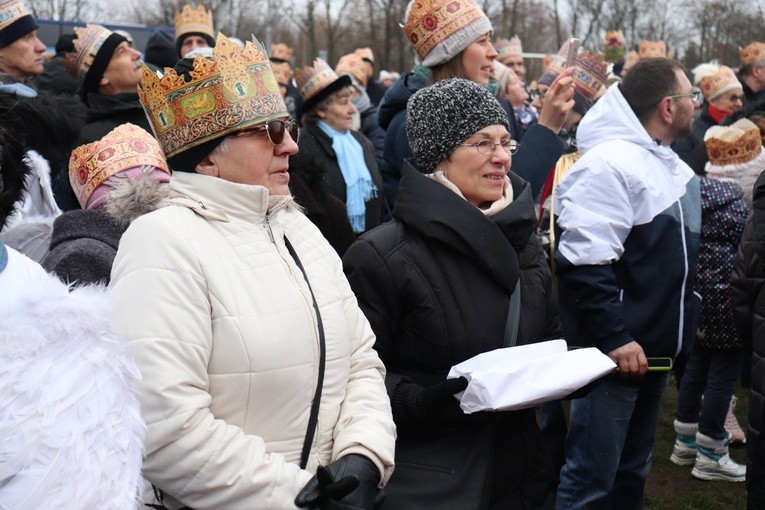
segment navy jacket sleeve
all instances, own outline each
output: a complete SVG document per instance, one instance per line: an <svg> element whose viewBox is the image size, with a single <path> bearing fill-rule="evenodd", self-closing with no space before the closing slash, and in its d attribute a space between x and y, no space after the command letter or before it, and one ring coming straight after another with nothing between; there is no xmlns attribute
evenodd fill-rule
<svg viewBox="0 0 765 510"><path fill-rule="evenodd" d="M394 116L389 125L386 132L384 156L384 165L380 169L383 180L386 197L390 208L393 209L398 192L399 184L401 177L401 170L404 160L412 157L412 153L408 140L405 127L406 114L406 110L401 110Z"/></svg>
<svg viewBox="0 0 765 510"><path fill-rule="evenodd" d="M519 151L513 156L511 170L530 184L534 199L538 197L549 173L563 153L564 145L560 138L547 127L536 124L531 126L521 140Z"/></svg>

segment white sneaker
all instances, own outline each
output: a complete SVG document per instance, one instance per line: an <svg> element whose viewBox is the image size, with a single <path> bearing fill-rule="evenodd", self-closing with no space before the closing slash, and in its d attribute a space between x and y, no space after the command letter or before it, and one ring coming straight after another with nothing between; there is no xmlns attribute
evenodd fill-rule
<svg viewBox="0 0 765 510"><path fill-rule="evenodd" d="M698 479L705 480L714 480L734 482L741 482L745 481L746 473L746 466L738 464L731 458L727 452L716 460L714 458L719 456L715 454L711 456L706 455L702 450L708 450L699 448L691 475Z"/></svg>

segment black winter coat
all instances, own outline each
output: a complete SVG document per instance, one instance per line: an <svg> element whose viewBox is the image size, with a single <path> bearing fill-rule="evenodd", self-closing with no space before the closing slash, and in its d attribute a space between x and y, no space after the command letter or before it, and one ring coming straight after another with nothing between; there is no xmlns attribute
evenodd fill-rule
<svg viewBox="0 0 765 510"><path fill-rule="evenodd" d="M408 411L397 406L396 387L404 379L427 387L445 379L450 367L480 353L502 347L510 296L521 279L521 311L518 344L560 337L559 319L548 266L534 230L536 220L530 186L516 176L510 175L515 199L507 208L490 218L447 188L419 173L407 162L394 212L394 220L360 237L343 256L345 273L377 337L376 348L386 366L388 386L398 430L397 457L410 443L447 436L458 439L476 435L494 438L480 455L489 463L491 495L476 503L476 508L532 508L546 497L549 463L533 410L469 415L460 427L443 429L436 423L425 427L427 433L401 419ZM411 508L426 508L429 494L422 494L422 501L411 501ZM396 484L395 472L389 484ZM397 472L403 472L404 466L397 466Z"/></svg>
<svg viewBox="0 0 765 510"><path fill-rule="evenodd" d="M406 105L409 98L417 91L427 86L427 81L422 77L411 72L403 75L387 90L378 110L379 123L386 132L384 163L380 169L385 185L385 193L389 204L392 208L396 199L404 160L413 158L406 131ZM546 127L536 124L529 128L522 138L519 150L512 158L512 172L529 182L533 197L538 196L550 171L563 153L563 144L556 134Z"/></svg>
<svg viewBox="0 0 765 510"><path fill-rule="evenodd" d="M306 121L301 130L299 142L299 150L297 154L290 156L289 165L290 172L296 174L306 182L316 182L318 173L323 188L346 204L346 184L339 166L337 157L332 146L332 139L313 121ZM366 230L370 230L387 220L389 216L389 212L383 196L382 188L383 184L377 166L372 145L364 136L355 131L351 131L354 137L362 146L365 162L374 183L378 191L377 196L370 199L366 202Z"/></svg>
<svg viewBox="0 0 765 510"><path fill-rule="evenodd" d="M747 223L739 250L731 281L731 300L733 305L736 330L745 346L750 347L752 352L751 387L749 402L747 441L747 454L748 458L746 478L748 505L749 510L765 510L765 285L765 202L765 172L757 180L754 187L753 204L753 212Z"/></svg>

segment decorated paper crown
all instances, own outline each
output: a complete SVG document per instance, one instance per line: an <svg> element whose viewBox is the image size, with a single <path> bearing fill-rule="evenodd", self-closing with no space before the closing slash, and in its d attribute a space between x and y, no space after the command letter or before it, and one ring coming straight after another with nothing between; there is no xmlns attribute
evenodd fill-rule
<svg viewBox="0 0 765 510"><path fill-rule="evenodd" d="M85 207L93 192L110 177L125 170L135 167L144 166L152 166L170 174L164 155L156 139L143 129L130 123L126 123L119 126L98 141L80 146L72 152L69 163L69 177L73 190L81 205Z"/></svg>
<svg viewBox="0 0 765 510"><path fill-rule="evenodd" d="M293 49L283 43L276 43L271 46L270 50L269 59L276 62L288 62L292 59L293 53Z"/></svg>
<svg viewBox="0 0 765 510"><path fill-rule="evenodd" d="M565 40L559 50L551 59L544 72L538 81L540 84L549 86L554 80L565 68L568 58L570 44L570 40Z"/></svg>
<svg viewBox="0 0 765 510"><path fill-rule="evenodd" d="M607 79L607 64L600 55L595 55L585 51L581 51L576 58L575 71L573 77L576 90L586 98L592 100L596 98L598 93Z"/></svg>
<svg viewBox="0 0 765 510"><path fill-rule="evenodd" d="M732 90L742 89L742 86L732 69L726 66L716 66L712 65L707 67L702 68L698 74L696 71L698 67L694 69L694 75L699 77L698 84L705 99L710 101Z"/></svg>
<svg viewBox="0 0 765 510"><path fill-rule="evenodd" d="M28 33L39 28L24 0L0 0L0 49L9 45Z"/></svg>
<svg viewBox="0 0 765 510"><path fill-rule="evenodd" d="M212 11L207 11L203 5L199 5L193 9L189 4L185 4L181 11L175 13L175 34L176 40L181 39L184 35L192 33L199 33L207 35L212 39L214 38L213 21Z"/></svg>
<svg viewBox="0 0 765 510"><path fill-rule="evenodd" d="M449 61L482 35L491 32L492 28L489 20L474 0L412 0L408 7L408 13L403 30L415 50L419 59L424 67L432 67Z"/></svg>
<svg viewBox="0 0 765 510"><path fill-rule="evenodd" d="M710 164L719 166L746 163L753 160L762 152L762 141L759 129L754 123L747 119L742 119L729 126L714 126L709 128L704 136L704 141L707 151Z"/></svg>
<svg viewBox="0 0 765 510"><path fill-rule="evenodd" d="M642 40L639 45L639 49L638 54L641 59L648 58L666 58L667 56L666 44L663 40L657 41Z"/></svg>
<svg viewBox="0 0 765 510"><path fill-rule="evenodd" d="M210 59L198 55L193 62L193 69L190 73L191 81L187 82L172 69L167 69L161 78L144 64L142 79L138 86L139 97L155 134L168 159L184 151L250 126L261 124L273 119L285 117L289 115L263 46L253 38L252 42L247 41L243 50L220 33Z"/></svg>
<svg viewBox="0 0 765 510"><path fill-rule="evenodd" d="M623 33L620 29L619 31L607 31L604 37L605 48L604 49L604 57L607 62L613 63L618 61L625 55L625 47L623 37Z"/></svg>
<svg viewBox="0 0 765 510"><path fill-rule="evenodd" d="M357 53L353 53L342 56L338 61L335 70L338 75L342 75L347 74L354 78L357 82L365 87L368 80L367 68L367 64L363 61L361 56Z"/></svg>
<svg viewBox="0 0 765 510"><path fill-rule="evenodd" d="M339 77L335 71L322 59L318 58L313 61L313 66L306 66L301 70L297 71L295 79L297 88L303 101L301 107L302 112L306 113L312 110L318 103L331 94L351 84L351 80L349 76L345 75Z"/></svg>
<svg viewBox="0 0 765 510"><path fill-rule="evenodd" d="M740 50L740 66L744 66L753 64L757 62L765 60L765 43L759 42L752 42L744 48Z"/></svg>
<svg viewBox="0 0 765 510"><path fill-rule="evenodd" d="M93 90L106 68L117 46L127 39L100 25L87 23L86 27L78 27L74 29L76 36L73 41L74 51L67 54L65 59L64 65L70 74L85 83L86 89Z"/></svg>
<svg viewBox="0 0 765 510"><path fill-rule="evenodd" d="M503 58L511 56L522 56L523 51L521 41L518 36L513 36L510 40L501 38L496 41L494 45L498 54L497 58L501 61Z"/></svg>
<svg viewBox="0 0 765 510"><path fill-rule="evenodd" d="M292 74L292 70L288 62L272 62L271 67L274 74L276 80L279 85L287 85L289 82Z"/></svg>

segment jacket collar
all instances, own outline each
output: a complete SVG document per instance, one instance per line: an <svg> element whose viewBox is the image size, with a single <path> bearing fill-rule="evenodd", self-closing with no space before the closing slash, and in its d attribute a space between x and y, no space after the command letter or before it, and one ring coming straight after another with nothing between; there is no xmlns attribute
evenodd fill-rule
<svg viewBox="0 0 765 510"><path fill-rule="evenodd" d="M193 173L175 172L170 183L171 195L164 205L176 205L186 207L193 210L197 214L207 219L227 222L235 218L251 222L265 221L266 216L282 208L294 207L294 202L291 196L270 196L267 189L262 186L233 183L220 178Z"/></svg>
<svg viewBox="0 0 765 510"><path fill-rule="evenodd" d="M502 211L491 217L487 217L475 207L445 187L419 173L409 162L405 160L399 193L393 212L393 216L426 240L446 245L483 268L504 288L512 293L520 273L518 253L524 249L533 233L536 219L530 189L527 183L513 174L509 174L515 198L513 202Z"/></svg>

